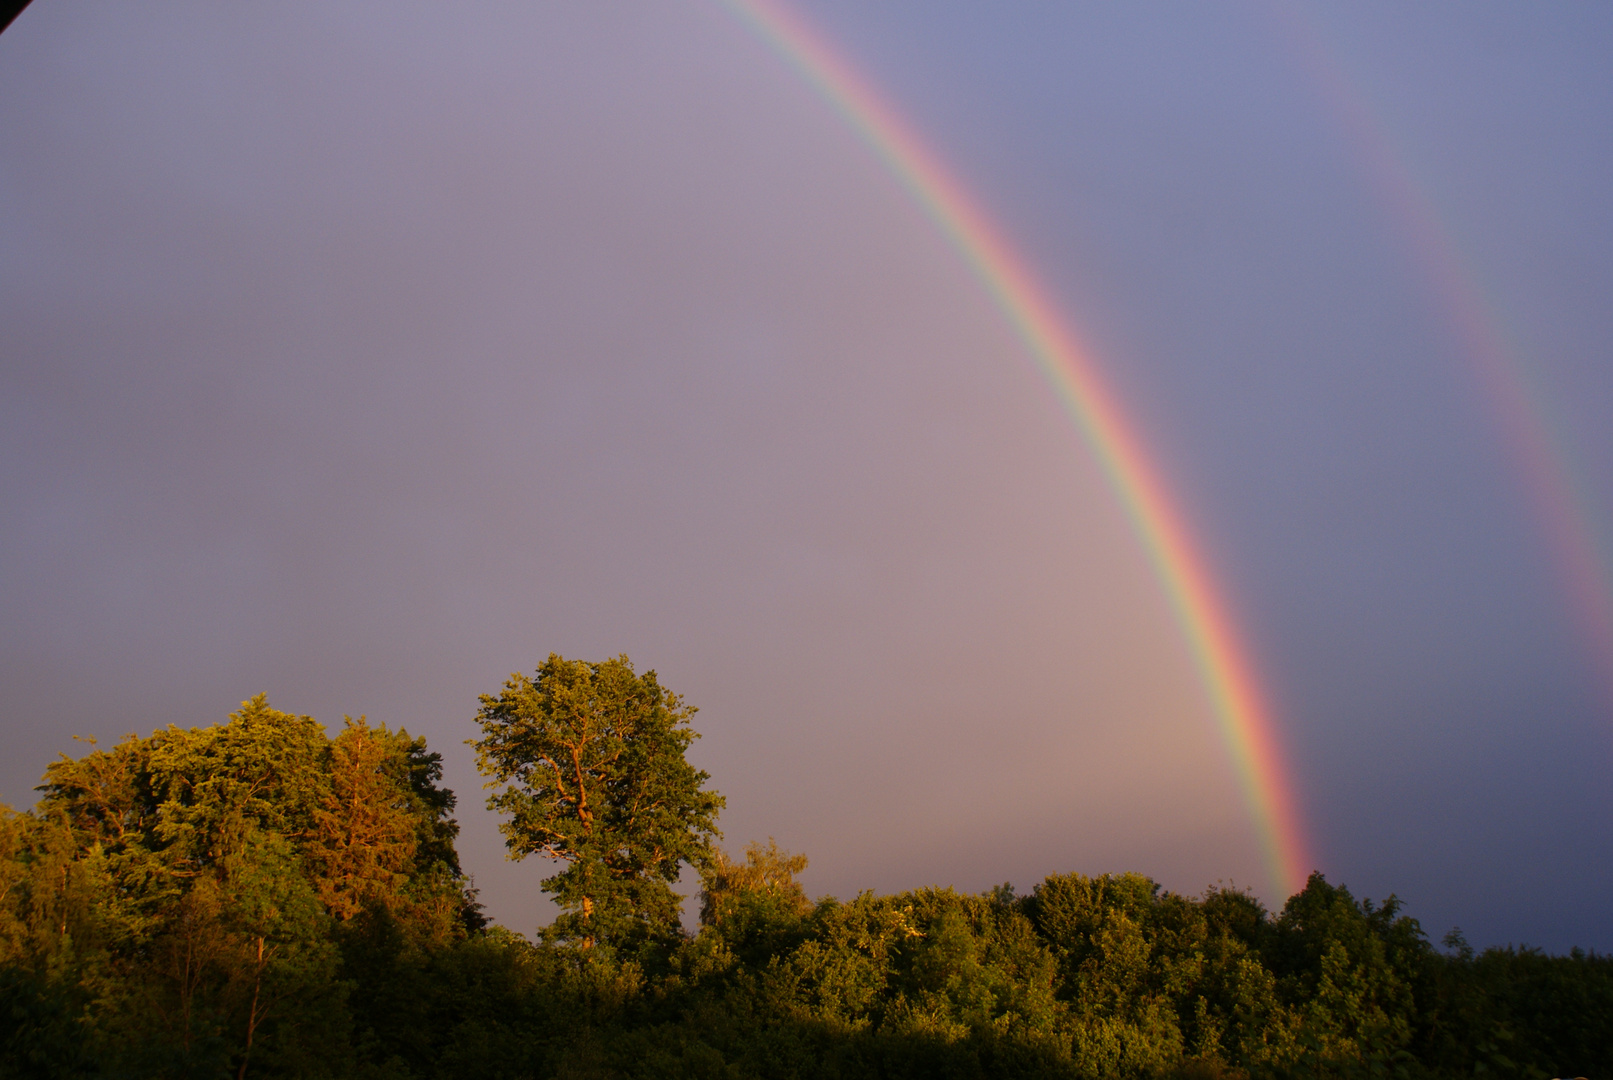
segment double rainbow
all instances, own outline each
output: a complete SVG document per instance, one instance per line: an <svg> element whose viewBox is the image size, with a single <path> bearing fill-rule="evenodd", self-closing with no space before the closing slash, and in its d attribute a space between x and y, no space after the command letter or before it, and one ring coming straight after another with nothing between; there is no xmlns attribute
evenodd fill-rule
<svg viewBox="0 0 1613 1080"><path fill-rule="evenodd" d="M1209 698L1260 842L1273 888L1285 896L1301 887L1308 867L1302 824L1270 712L1230 612L1168 491L1115 398L1103 382L1090 355L1061 318L1023 260L908 125L799 17L773 0L723 0L728 9L799 72L867 143L965 260L1023 342L1032 359L1058 395L1104 471L1144 547L1181 628Z"/></svg>

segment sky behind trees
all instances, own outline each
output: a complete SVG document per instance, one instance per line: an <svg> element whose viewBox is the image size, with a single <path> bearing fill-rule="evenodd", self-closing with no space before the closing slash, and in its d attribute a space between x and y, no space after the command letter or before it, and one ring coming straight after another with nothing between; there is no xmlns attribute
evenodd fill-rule
<svg viewBox="0 0 1613 1080"><path fill-rule="evenodd" d="M38 0L0 40L0 290L3 732L0 798L19 807L69 737L215 723L253 693L337 729L345 712L429 736L461 798L462 856L494 918L523 930L546 918L533 865L507 865L467 750L479 695L554 651L598 660L624 651L700 709L693 759L729 801L721 821L731 849L770 835L812 858L809 893L1036 881L1050 873L1138 870L1185 891L1230 878L1269 894L1254 833L1178 628L1116 501L1059 405L962 261L841 119L722 7L333 6L67 5ZM969 5L812 3L798 8L908 119L1026 255L1121 395L1227 591L1280 720L1318 868L1363 896L1398 892L1436 936L1459 922L1473 941L1613 948L1598 899L1613 882L1613 706L1542 517L1415 232L1432 219L1563 451L1605 569L1613 527L1610 175L1613 19L1591 7L1476 6L1408 12L1370 5L977 9Z"/></svg>

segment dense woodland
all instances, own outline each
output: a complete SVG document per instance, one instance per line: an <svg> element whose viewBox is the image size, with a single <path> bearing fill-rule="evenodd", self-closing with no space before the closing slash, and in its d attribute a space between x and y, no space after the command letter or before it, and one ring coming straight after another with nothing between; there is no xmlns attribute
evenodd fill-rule
<svg viewBox="0 0 1613 1080"><path fill-rule="evenodd" d="M686 760L692 710L624 658L587 664L555 657L482 699L477 750L514 857L541 855L557 873L543 882L564 913L533 942L484 920L455 854L454 795L441 786L440 758L418 738L350 719L337 734L255 698L217 727L165 729L49 765L35 809L0 816L0 1075L7 1077L447 1077L1613 1077L1613 958L1509 948L1474 952L1452 933L1437 948L1393 898L1375 905L1316 875L1274 915L1248 893L1222 888L1182 897L1139 875L1053 875L1021 897L1006 885L981 896L933 887L890 896L809 899L796 880L807 861L766 844L732 860L715 845L720 799ZM702 877L698 933L684 932L673 884L685 866Z"/></svg>

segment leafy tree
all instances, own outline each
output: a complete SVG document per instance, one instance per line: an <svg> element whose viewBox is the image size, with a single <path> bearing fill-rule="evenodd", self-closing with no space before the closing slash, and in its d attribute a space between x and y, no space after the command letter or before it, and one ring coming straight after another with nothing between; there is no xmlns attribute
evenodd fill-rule
<svg viewBox="0 0 1613 1080"><path fill-rule="evenodd" d="M373 729L363 719L346 721L345 729L332 743L330 755L330 789L324 793L314 811L310 857L318 872L320 898L333 916L348 921L367 907L391 899L407 879L418 849L417 825L408 805L408 792L387 769L395 755L385 728Z"/></svg>
<svg viewBox="0 0 1613 1080"><path fill-rule="evenodd" d="M420 931L440 937L453 933L456 922L470 929L482 923L476 906L461 883L462 876L453 844L459 826L447 815L456 803L453 793L436 785L441 776L441 755L425 751L425 739L371 725L363 718L345 718L345 728L329 743L328 784L313 810L308 857L321 900L332 915L344 922L373 907L384 907Z"/></svg>
<svg viewBox="0 0 1613 1080"><path fill-rule="evenodd" d="M669 935L677 932L681 901L671 888L686 863L702 869L710 863L722 796L703 787L710 775L688 764L684 753L697 735L687 724L695 710L659 684L654 670L638 677L626 655L597 663L568 660L552 653L532 677L513 673L498 695L482 695L478 718L483 738L472 741L481 770L492 778L488 806L510 816L501 826L513 859L536 854L567 864L565 869L542 882L564 910L551 931L557 937L622 942L646 934Z"/></svg>
<svg viewBox="0 0 1613 1080"><path fill-rule="evenodd" d="M807 856L783 851L771 837L766 847L754 842L746 847L746 861L738 862L719 849L713 851L712 859L702 876L703 884L700 915L702 924L718 926L742 915L747 907L799 918L811 910L812 905L795 877L809 866Z"/></svg>
<svg viewBox="0 0 1613 1080"><path fill-rule="evenodd" d="M814 908L795 876L807 868L808 857L781 850L771 838L765 847L755 842L747 846L745 860L739 863L718 849L702 874L703 887L700 896L700 922L747 961L762 963L799 939L806 917Z"/></svg>
<svg viewBox="0 0 1613 1080"><path fill-rule="evenodd" d="M1420 970L1433 953L1415 919L1400 914L1400 903L1393 895L1380 906L1356 900L1346 887L1330 885L1319 873L1313 873L1302 891L1290 898L1274 923L1263 953L1278 981L1278 991L1304 1020L1300 1033L1306 1070L1318 1076L1380 1067L1404 1057L1417 1021L1415 990Z"/></svg>

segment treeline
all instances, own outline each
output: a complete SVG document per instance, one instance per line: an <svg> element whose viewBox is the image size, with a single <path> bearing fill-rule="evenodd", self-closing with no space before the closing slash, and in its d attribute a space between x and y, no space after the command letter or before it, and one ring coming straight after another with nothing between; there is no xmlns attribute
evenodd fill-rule
<svg viewBox="0 0 1613 1080"><path fill-rule="evenodd" d="M310 718L281 713L257 697L218 727L164 730L50 765L35 810L0 816L0 1076L173 1078L878 1077L1613 1077L1613 958L1506 948L1474 953L1453 934L1437 949L1392 898L1377 906L1315 876L1273 916L1250 894L1225 888L1181 897L1138 875L1050 877L1022 897L1006 886L977 897L943 889L810 901L796 879L807 862L767 844L733 861L708 844L719 799L683 761L691 710L622 660L584 666L556 658L483 702L481 750L510 821L511 848L555 857L564 870L546 884L568 913L534 943L484 921L455 855L454 801L424 740L351 719L333 738ZM662 888L682 863L696 866L703 880L698 934L682 933ZM566 739L571 772L542 743Z"/></svg>

